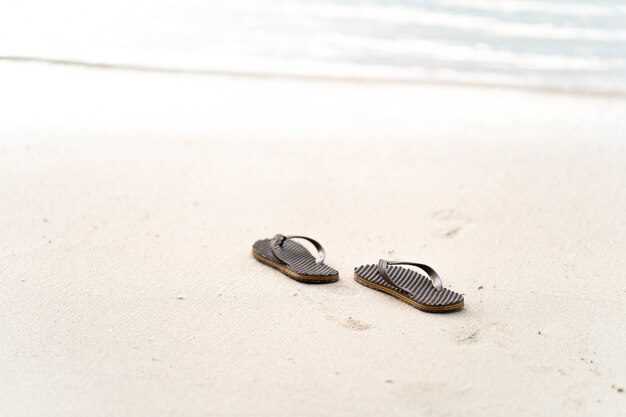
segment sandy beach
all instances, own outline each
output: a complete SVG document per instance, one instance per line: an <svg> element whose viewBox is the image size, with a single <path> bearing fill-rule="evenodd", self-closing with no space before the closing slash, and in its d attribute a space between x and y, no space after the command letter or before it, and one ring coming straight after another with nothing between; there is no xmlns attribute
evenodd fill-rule
<svg viewBox="0 0 626 417"><path fill-rule="evenodd" d="M620 416L626 407L626 100L618 98L414 84L380 84L155 74L4 62L0 66L0 324L0 414L7 416L378 416ZM435 267L446 286L465 295L465 309L453 314L427 314L353 281L353 269L381 258L422 262ZM280 233L312 236L326 247L327 263L339 271L340 281L329 285L302 285L255 261L250 252L253 241Z"/></svg>

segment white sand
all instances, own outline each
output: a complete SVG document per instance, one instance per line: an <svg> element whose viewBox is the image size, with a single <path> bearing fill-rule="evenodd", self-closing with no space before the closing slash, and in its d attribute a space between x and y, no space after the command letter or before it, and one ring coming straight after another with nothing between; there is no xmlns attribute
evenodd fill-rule
<svg viewBox="0 0 626 417"><path fill-rule="evenodd" d="M626 401L626 309L626 102L614 99L426 86L291 82L270 80L155 75L4 63L0 68L0 335L0 414L4 416L365 416L374 415L493 416L623 416ZM426 314L352 281L353 267L382 258L422 261L438 269L446 286L465 294L466 308L457 314ZM302 285L256 262L249 254L253 241L279 232L309 235L325 244L328 263L340 271L341 282L330 285Z"/></svg>

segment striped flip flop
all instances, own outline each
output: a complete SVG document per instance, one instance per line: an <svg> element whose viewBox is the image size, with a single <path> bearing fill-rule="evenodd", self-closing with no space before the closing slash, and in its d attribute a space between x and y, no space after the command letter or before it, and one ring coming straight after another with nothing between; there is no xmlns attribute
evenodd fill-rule
<svg viewBox="0 0 626 417"><path fill-rule="evenodd" d="M464 296L444 288L441 279L434 269L424 264L407 262L387 261L381 259L377 265L366 265L355 268L355 280L362 285L387 293L421 310L431 312L446 312L461 309L464 305ZM394 267L390 265L407 265L416 267L422 270L426 275L401 267Z"/></svg>
<svg viewBox="0 0 626 417"><path fill-rule="evenodd" d="M301 282L312 283L328 283L337 281L339 279L337 271L324 263L325 256L325 252L322 246L316 241L310 238L302 236L285 236L278 233L274 238L260 240L254 243L252 253L258 261L278 270L293 279ZM302 239L312 243L318 253L317 259L304 247L292 239Z"/></svg>

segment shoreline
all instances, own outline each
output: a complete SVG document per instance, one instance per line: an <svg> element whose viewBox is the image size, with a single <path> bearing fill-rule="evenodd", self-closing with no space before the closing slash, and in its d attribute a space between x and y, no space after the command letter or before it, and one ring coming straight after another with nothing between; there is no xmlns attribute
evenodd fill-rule
<svg viewBox="0 0 626 417"><path fill-rule="evenodd" d="M528 84L496 83L447 79L448 80L422 77L398 77L394 78L354 75L350 76L285 73L265 71L246 71L160 66L106 62L72 59L51 58L30 56L8 56L0 56L0 62L15 63L29 63L102 70L115 70L144 73L182 75L226 77L250 79L288 81L300 81L338 83L420 86L425 85L496 90L504 90L558 95L626 99L626 91L611 91L604 89L599 89L579 87L569 87L547 86Z"/></svg>

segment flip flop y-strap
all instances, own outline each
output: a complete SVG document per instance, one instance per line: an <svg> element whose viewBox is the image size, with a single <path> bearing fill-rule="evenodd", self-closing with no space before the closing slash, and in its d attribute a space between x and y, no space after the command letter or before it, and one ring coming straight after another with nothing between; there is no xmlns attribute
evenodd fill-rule
<svg viewBox="0 0 626 417"><path fill-rule="evenodd" d="M398 285L389 275L387 270L389 265L407 265L416 267L423 271L431 281L436 290L440 291L443 290L442 280L435 270L429 266L424 264L399 261L387 261L380 258L377 269L382 279L399 291L412 297L415 296L415 292L405 287Z"/></svg>
<svg viewBox="0 0 626 417"><path fill-rule="evenodd" d="M279 260L287 265L291 264L288 261L280 257L277 252L279 247L281 247L286 240L298 239L302 239L308 241L314 246L318 253L318 256L315 261L315 265L322 265L324 261L326 256L325 251L321 244L313 239L303 236L285 236L281 234L278 234L272 238L269 245L272 254Z"/></svg>
<svg viewBox="0 0 626 417"><path fill-rule="evenodd" d="M271 238L258 240L253 244L252 253L255 258L260 262L278 270L289 277L298 281L310 283L328 283L338 281L338 273L336 270L324 263L325 259L325 252L321 245L316 241L310 238L301 236L287 236L279 234ZM316 248L318 254L314 254L315 250L309 249L295 240L300 239L306 240Z"/></svg>

